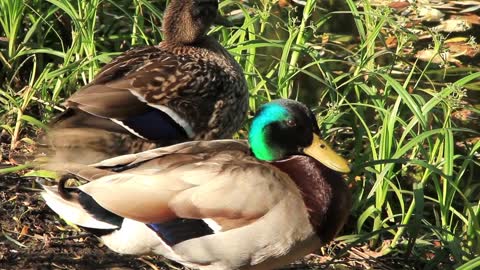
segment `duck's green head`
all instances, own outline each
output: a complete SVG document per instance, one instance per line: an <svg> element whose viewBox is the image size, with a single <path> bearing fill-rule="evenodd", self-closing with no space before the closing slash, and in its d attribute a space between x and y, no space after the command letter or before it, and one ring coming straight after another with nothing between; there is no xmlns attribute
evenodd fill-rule
<svg viewBox="0 0 480 270"><path fill-rule="evenodd" d="M347 173L350 171L349 164L346 160L332 150L324 141L320 139L320 133L318 125L314 115L306 106L301 103L291 100L281 99L273 101L262 106L254 117L249 134L249 142L253 153L259 160L271 161L283 159L293 155L307 155L312 157L331 169L336 171Z"/></svg>

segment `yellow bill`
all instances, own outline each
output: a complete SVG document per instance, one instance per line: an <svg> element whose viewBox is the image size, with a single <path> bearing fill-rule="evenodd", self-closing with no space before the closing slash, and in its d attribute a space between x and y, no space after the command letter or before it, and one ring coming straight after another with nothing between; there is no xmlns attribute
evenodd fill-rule
<svg viewBox="0 0 480 270"><path fill-rule="evenodd" d="M324 141L320 139L318 135L313 134L313 139L312 144L304 149L304 153L314 158L327 167L333 170L343 173L349 173L350 169L349 162L339 155Z"/></svg>

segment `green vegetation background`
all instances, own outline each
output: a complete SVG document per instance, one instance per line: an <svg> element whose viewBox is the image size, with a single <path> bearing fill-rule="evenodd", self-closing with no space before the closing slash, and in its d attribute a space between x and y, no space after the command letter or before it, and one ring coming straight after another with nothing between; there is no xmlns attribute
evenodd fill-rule
<svg viewBox="0 0 480 270"><path fill-rule="evenodd" d="M478 97L480 72L478 56L457 59L445 55L450 38L455 38L478 50L478 46L469 34L453 35L439 31L433 31L427 23L407 24L403 13L395 6L367 1L324 2L308 0L303 5L286 6L287 1L241 1L227 0L220 3L221 10L228 15L237 27L212 29L211 34L217 36L243 66L251 93L250 106L252 112L260 105L271 99L286 97L302 100L316 111L325 136L345 157L352 161L354 168L348 178L354 197L354 205L349 222L338 239L345 250L354 245L368 244L370 248L381 253L415 258L430 269L444 268L473 269L480 266L480 194ZM130 0L0 0L0 123L2 131L2 143L11 145L12 152L22 148L27 155L31 145L35 144L35 136L61 108L62 101L93 78L101 66L132 46L153 45L162 41L161 24L165 1ZM4 173L26 168L20 165L0 171ZM469 29L478 34L478 24ZM423 40L420 33L425 33L430 36ZM413 15L418 7L410 6Z"/></svg>

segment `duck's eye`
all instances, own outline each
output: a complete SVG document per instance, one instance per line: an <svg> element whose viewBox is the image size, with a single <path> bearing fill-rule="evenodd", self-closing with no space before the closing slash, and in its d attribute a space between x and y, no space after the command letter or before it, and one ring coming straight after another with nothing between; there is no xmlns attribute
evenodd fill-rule
<svg viewBox="0 0 480 270"><path fill-rule="evenodd" d="M296 122L292 119L287 119L286 121L286 125L290 127L294 127L296 126Z"/></svg>

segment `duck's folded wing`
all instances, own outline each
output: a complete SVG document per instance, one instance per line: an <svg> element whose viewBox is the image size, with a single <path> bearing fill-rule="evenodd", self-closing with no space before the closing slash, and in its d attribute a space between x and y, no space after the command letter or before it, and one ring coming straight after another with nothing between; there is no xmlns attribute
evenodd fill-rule
<svg viewBox="0 0 480 270"><path fill-rule="evenodd" d="M133 115L145 113L150 109L148 105L141 101L129 91L129 87L125 88L111 87L109 84L116 81L124 81L127 75L133 73L144 65L147 60L159 50L154 47L145 47L143 48L135 48L124 53L103 67L92 82L71 96L66 102L66 106L77 108L97 116L108 118L125 118Z"/></svg>
<svg viewBox="0 0 480 270"><path fill-rule="evenodd" d="M163 168L172 166L172 163L177 163L183 160L190 162L192 161L192 155L196 155L197 159L220 150L239 151L244 153L248 153L249 147L246 140L242 140L224 139L225 140L203 141L191 141L154 149L134 154L129 154L107 159L91 165L87 165L69 162L58 162L48 164L53 168L64 173L68 173L76 176L88 181L93 181L108 175L111 175L128 170L130 173L145 174L154 174L163 170Z"/></svg>
<svg viewBox="0 0 480 270"><path fill-rule="evenodd" d="M199 185L191 188L180 193L169 202L169 207L174 211L176 215L184 218L201 219L209 218L216 222L224 229L229 229L252 222L266 214L280 201L284 198L286 193L291 192L287 187L292 187L287 184L287 176L267 164L251 163L234 164L232 161L232 165L224 166L223 169L217 176L213 175L209 180L202 183L196 181Z"/></svg>
<svg viewBox="0 0 480 270"><path fill-rule="evenodd" d="M206 123L213 112L216 100L219 94L216 90L222 89L224 81L220 80L224 71L210 63L194 60L190 57L178 56L157 49L156 51L148 50L137 55L124 58L104 68L93 82L76 93L67 100L67 107L76 108L96 116L110 119L135 134L146 139L157 140L166 137L176 137L180 134L162 134L162 132L175 133L176 128L181 127L189 137L194 137L193 123ZM188 119L193 116L197 119Z"/></svg>
<svg viewBox="0 0 480 270"><path fill-rule="evenodd" d="M158 148L134 154L125 155L104 160L100 162L90 165L93 167L108 169L115 169L116 172L120 172L129 169L134 169L132 168L139 164L143 164L138 169L144 169L149 165L144 163L154 159L162 158L174 154L196 155L200 156L218 152L219 151L239 151L245 153L250 152L247 140L222 139L224 140L198 141L191 141ZM171 164L162 160L163 161L153 163L155 166L163 164ZM179 155L175 157L178 162ZM160 167L157 171L161 171ZM85 178L83 175L79 177Z"/></svg>
<svg viewBox="0 0 480 270"><path fill-rule="evenodd" d="M189 158L186 154L171 154L165 159L152 160L148 162L158 162L161 169L157 172L153 163L142 170L140 166L133 172L127 171L113 175L108 175L79 188L89 195L99 204L106 209L118 215L147 223L162 223L179 218L198 219L211 219L223 226L230 228L238 226L234 223L243 224L251 222L265 214L279 202L292 187L288 183L287 176L268 164L258 162L240 151L226 151L217 155L213 154L199 158L193 155Z"/></svg>

